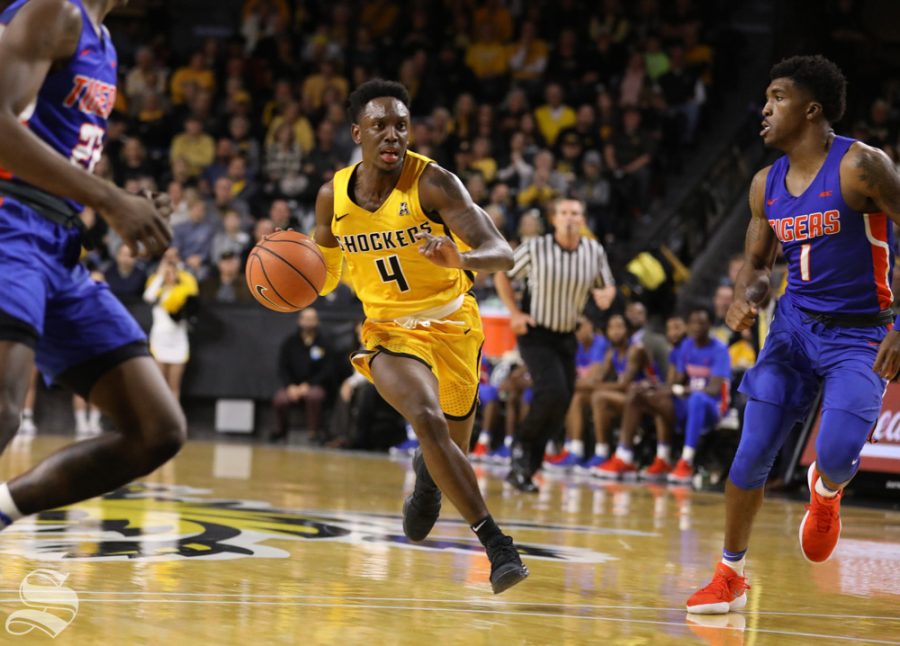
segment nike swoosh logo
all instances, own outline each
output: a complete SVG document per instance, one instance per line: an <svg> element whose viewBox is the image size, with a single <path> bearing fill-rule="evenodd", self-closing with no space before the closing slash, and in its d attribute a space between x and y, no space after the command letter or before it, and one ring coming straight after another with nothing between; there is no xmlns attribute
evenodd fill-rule
<svg viewBox="0 0 900 646"><path fill-rule="evenodd" d="M269 299L266 294L267 288L261 285L257 284L256 287L256 291L259 296L276 307L281 308L281 306Z"/></svg>
<svg viewBox="0 0 900 646"><path fill-rule="evenodd" d="M477 533L486 523L488 519L484 519L479 525L475 526L472 527L473 531Z"/></svg>
<svg viewBox="0 0 900 646"><path fill-rule="evenodd" d="M464 335L467 335L471 330L471 328L468 328L464 330Z"/></svg>
<svg viewBox="0 0 900 646"><path fill-rule="evenodd" d="M349 214L349 212L339 216L335 215L334 219L335 221L339 221L348 216Z"/></svg>

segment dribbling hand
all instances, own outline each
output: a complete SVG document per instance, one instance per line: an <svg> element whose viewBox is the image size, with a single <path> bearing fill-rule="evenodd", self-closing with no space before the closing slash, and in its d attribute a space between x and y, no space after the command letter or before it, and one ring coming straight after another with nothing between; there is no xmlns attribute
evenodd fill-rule
<svg viewBox="0 0 900 646"><path fill-rule="evenodd" d="M419 252L429 260L435 264L442 267L457 269L463 269L463 260L462 255L454 241L446 236L434 236L428 233L417 233L414 238L420 242L424 241L424 244L419 247Z"/></svg>
<svg viewBox="0 0 900 646"><path fill-rule="evenodd" d="M737 332L741 332L751 327L757 318L759 305L766 299L769 289L769 280L767 276L760 276L755 282L746 288L743 299L736 299L729 308L725 320L727 326Z"/></svg>
<svg viewBox="0 0 900 646"><path fill-rule="evenodd" d="M162 204L158 207L155 199L137 195L133 195L118 189L113 191L104 204L96 209L111 228L120 235L124 243L136 257L140 255L149 255L155 258L162 256L172 239L171 230L166 220L166 209L171 213L171 207Z"/></svg>

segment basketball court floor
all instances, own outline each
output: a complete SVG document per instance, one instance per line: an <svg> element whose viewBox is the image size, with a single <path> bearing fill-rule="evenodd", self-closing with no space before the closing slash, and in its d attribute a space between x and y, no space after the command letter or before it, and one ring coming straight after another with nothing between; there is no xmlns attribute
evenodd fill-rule
<svg viewBox="0 0 900 646"><path fill-rule="evenodd" d="M683 609L686 596L709 579L721 548L724 505L723 496L664 487L545 478L541 494L529 497L505 488L501 472L479 469L479 478L495 517L517 539L533 575L500 597L490 594L489 565L474 536L448 504L429 542L411 546L402 535L399 511L413 476L405 463L378 456L191 441L175 461L138 483L98 499L20 521L1 534L3 623L0 643L108 644L468 644L828 644L833 643L900 644L900 512L844 506L844 535L832 561L813 567L801 558L796 533L805 507L799 502L771 499L761 512L749 558L750 589L746 612L711 618L688 616ZM38 437L33 443L11 446L0 461L0 478L21 471L68 440Z"/></svg>

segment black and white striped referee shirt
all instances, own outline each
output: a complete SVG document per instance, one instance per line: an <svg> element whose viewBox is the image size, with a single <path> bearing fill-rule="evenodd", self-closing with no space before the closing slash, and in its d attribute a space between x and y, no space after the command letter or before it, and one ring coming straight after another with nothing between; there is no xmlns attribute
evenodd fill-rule
<svg viewBox="0 0 900 646"><path fill-rule="evenodd" d="M567 250L557 243L552 233L526 240L514 251L514 265L507 275L511 280L527 277L527 289L530 297L528 311L538 325L555 332L566 333L574 330L592 289L615 284L605 251L600 243L587 237L582 237L576 250Z"/></svg>

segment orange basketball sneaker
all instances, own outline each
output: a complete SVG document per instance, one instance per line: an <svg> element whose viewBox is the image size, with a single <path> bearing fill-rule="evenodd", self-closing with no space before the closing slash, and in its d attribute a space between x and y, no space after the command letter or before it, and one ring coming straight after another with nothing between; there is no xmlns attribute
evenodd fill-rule
<svg viewBox="0 0 900 646"><path fill-rule="evenodd" d="M746 590L750 589L745 577L739 575L730 567L721 562L716 566L716 572L710 584L693 594L688 600L686 606L688 612L696 614L723 614L742 609L746 604Z"/></svg>
<svg viewBox="0 0 900 646"><path fill-rule="evenodd" d="M815 491L815 485L819 477L815 461L808 469L808 483L810 491L810 503L807 507L807 511L800 525L799 534L801 552L806 560L816 563L827 561L836 547L841 533L840 506L843 490L839 491L833 498L826 498Z"/></svg>

